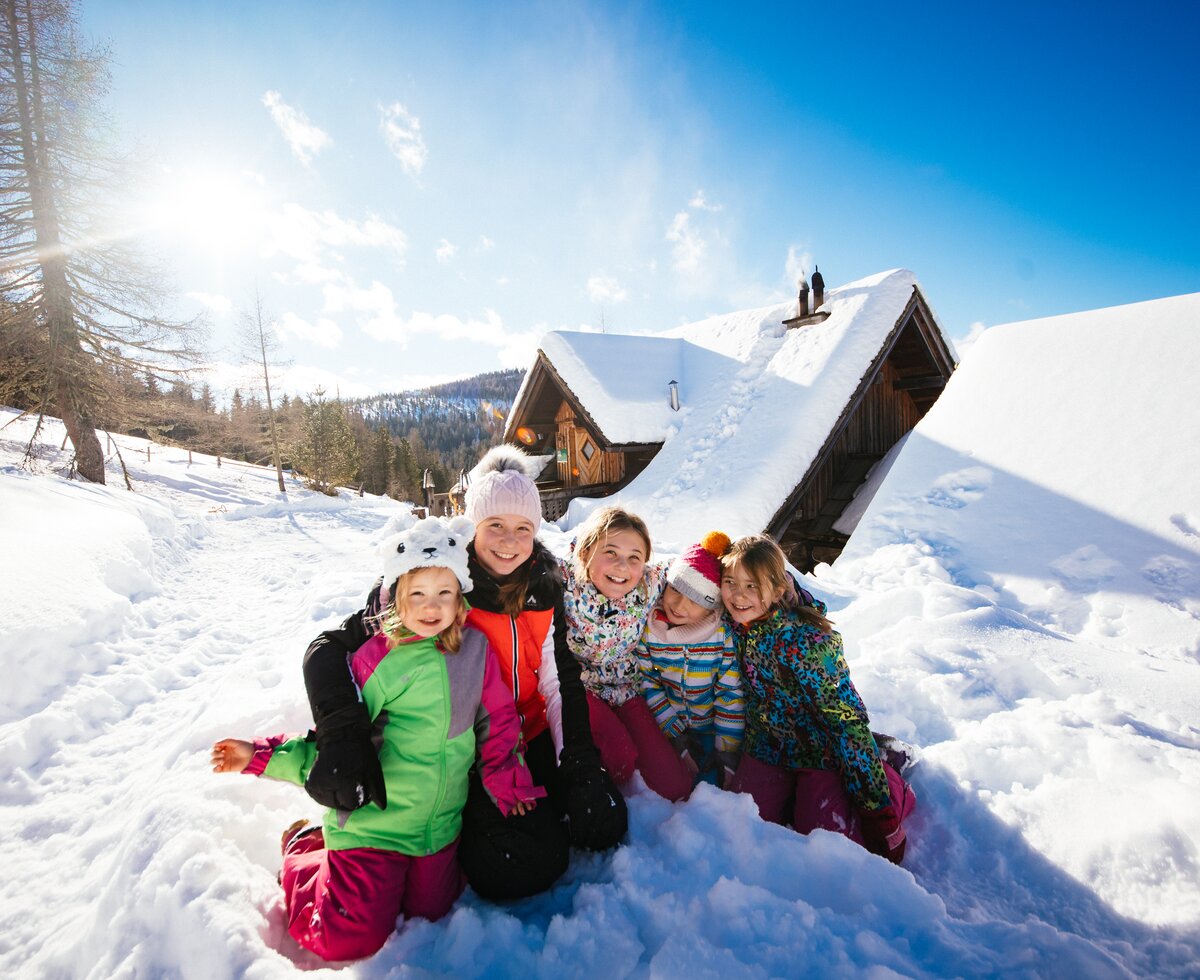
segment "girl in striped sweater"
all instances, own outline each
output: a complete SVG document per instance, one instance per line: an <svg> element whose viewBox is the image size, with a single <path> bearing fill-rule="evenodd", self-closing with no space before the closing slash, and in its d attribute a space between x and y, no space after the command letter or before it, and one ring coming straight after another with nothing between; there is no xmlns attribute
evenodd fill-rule
<svg viewBox="0 0 1200 980"><path fill-rule="evenodd" d="M643 692L661 731L671 740L692 783L698 778L710 779L723 787L730 781L738 763L744 724L744 705L735 645L724 619L720 591L720 555L730 547L730 539L721 532L710 532L699 544L691 547L669 565L666 589L649 617L638 652Z"/></svg>

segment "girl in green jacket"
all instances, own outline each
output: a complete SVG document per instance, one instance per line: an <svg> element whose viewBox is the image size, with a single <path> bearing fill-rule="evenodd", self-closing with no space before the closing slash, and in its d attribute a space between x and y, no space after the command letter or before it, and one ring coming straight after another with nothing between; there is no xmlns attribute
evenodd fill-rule
<svg viewBox="0 0 1200 980"><path fill-rule="evenodd" d="M322 826L293 825L284 835L282 873L289 932L300 944L328 960L356 959L375 953L392 933L398 916L437 919L448 911L464 886L456 855L471 766L479 759L483 786L501 814L525 814L546 791L535 786L523 762L520 721L485 636L465 624L467 608L462 595L471 588L466 551L475 530L471 520L431 518L415 522L383 544L384 583L392 597L381 630L350 658L350 668L370 714L386 790L386 809L371 801L351 811L328 810ZM312 733L305 737L218 741L212 749L213 771L246 773L303 783L317 756Z"/></svg>

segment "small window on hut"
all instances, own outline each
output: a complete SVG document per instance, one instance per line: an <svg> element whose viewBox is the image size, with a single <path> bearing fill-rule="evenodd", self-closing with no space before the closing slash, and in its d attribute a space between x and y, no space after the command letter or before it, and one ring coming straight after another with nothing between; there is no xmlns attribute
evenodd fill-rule
<svg viewBox="0 0 1200 980"><path fill-rule="evenodd" d="M581 452L586 461L590 462L596 451L590 440L585 439L581 447Z"/></svg>

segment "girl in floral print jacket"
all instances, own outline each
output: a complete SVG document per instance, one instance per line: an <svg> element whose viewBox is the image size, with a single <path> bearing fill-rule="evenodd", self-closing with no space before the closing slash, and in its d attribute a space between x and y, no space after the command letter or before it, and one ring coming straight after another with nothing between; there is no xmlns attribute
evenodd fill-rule
<svg viewBox="0 0 1200 980"><path fill-rule="evenodd" d="M868 713L850 678L840 636L824 616L824 604L800 605L788 576L780 547L767 536L752 536L736 541L722 559L722 598L731 620L741 664L746 710L743 755L730 789L752 794L764 820L789 824L803 834L819 827L844 834L898 864L906 850L903 822L916 803L910 787L882 758L869 727Z"/></svg>
<svg viewBox="0 0 1200 980"><path fill-rule="evenodd" d="M568 646L580 664L587 697L592 733L605 768L619 784L626 783L637 769L649 788L670 799L681 799L691 787L680 756L660 730L641 693L637 649L648 618L666 585L666 564L650 564L651 545L649 532L641 518L610 505L596 510L580 529L571 560L563 562L565 614Z"/></svg>

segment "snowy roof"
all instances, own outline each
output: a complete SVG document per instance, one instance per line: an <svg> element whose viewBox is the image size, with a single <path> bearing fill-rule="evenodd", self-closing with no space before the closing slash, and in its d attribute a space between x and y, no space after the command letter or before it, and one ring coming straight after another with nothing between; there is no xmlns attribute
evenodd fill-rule
<svg viewBox="0 0 1200 980"><path fill-rule="evenodd" d="M657 539L681 547L716 525L734 536L763 530L808 471L829 434L906 309L919 283L910 271L893 269L828 291L821 310L830 313L824 321L787 330L782 321L795 315L796 301L714 317L651 337L559 332L548 335L541 350L611 442L664 442L663 447L642 473L612 499L646 518ZM669 408L667 382L679 381L680 411ZM564 522L573 526L588 505L580 503Z"/></svg>
<svg viewBox="0 0 1200 980"><path fill-rule="evenodd" d="M1200 295L1195 294L992 327L972 345L936 404L913 430L834 568L873 558L899 541L923 541L952 564L957 578L984 585L1020 605L1029 618L1060 633L1079 634L1172 658L1194 659L1200 646L1200 492L1200 417L1192 395L1200 368Z"/></svg>

